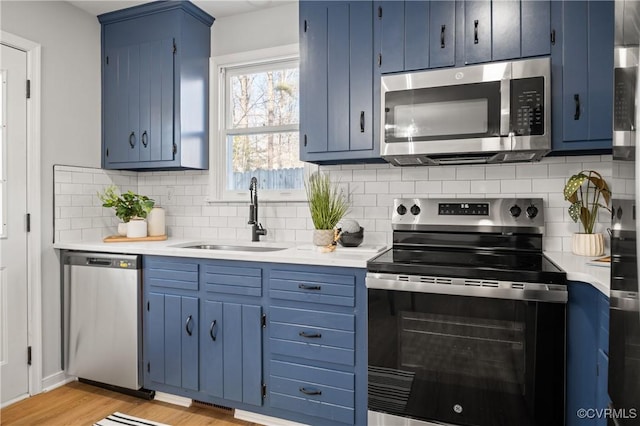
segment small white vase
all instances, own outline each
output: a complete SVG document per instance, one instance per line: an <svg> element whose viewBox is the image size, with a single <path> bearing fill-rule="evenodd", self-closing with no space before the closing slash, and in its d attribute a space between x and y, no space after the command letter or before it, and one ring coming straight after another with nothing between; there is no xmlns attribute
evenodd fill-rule
<svg viewBox="0 0 640 426"><path fill-rule="evenodd" d="M118 235L122 236L126 236L127 234L127 223L123 222L119 222L121 223L118 223L117 231Z"/></svg>
<svg viewBox="0 0 640 426"><path fill-rule="evenodd" d="M139 238L147 236L147 222L142 219L131 219L127 226L127 238Z"/></svg>
<svg viewBox="0 0 640 426"><path fill-rule="evenodd" d="M149 213L147 217L147 224L148 222L147 230L149 236L162 236L166 234L165 219L165 210L160 207L154 207Z"/></svg>
<svg viewBox="0 0 640 426"><path fill-rule="evenodd" d="M584 256L600 256L604 254L604 237L602 233L587 234L583 233L575 233L572 237L572 252L577 255Z"/></svg>
<svg viewBox="0 0 640 426"><path fill-rule="evenodd" d="M334 234L334 229L324 230L319 230L317 229L313 231L313 243L317 246L326 246L332 243Z"/></svg>

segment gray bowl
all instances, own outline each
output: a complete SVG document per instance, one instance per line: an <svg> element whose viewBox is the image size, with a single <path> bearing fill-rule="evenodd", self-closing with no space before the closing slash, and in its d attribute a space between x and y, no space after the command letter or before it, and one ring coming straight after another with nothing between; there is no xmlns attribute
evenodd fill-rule
<svg viewBox="0 0 640 426"><path fill-rule="evenodd" d="M346 247L356 247L360 245L363 241L363 234L364 228L360 227L359 231L352 233L343 232L338 242L341 246Z"/></svg>

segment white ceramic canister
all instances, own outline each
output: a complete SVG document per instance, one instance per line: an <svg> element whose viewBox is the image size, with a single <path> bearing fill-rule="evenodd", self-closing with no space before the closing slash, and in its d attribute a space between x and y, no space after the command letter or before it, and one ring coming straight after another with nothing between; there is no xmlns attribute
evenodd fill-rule
<svg viewBox="0 0 640 426"><path fill-rule="evenodd" d="M162 236L166 234L165 217L165 210L160 207L154 207L149 213L147 217L148 227L148 236Z"/></svg>
<svg viewBox="0 0 640 426"><path fill-rule="evenodd" d="M131 219L127 225L127 238L141 238L147 236L147 222L143 219Z"/></svg>

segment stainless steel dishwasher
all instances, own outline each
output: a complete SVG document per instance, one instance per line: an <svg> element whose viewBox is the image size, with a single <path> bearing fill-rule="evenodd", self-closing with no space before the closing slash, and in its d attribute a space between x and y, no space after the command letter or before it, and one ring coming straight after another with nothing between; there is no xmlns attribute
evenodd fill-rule
<svg viewBox="0 0 640 426"><path fill-rule="evenodd" d="M142 373L141 362L142 358L141 283L141 256L132 255L80 252L64 252L62 260L64 266L63 275L63 289L65 324L64 333L65 363L67 373L78 377L83 381L133 394L138 393L142 382Z"/></svg>

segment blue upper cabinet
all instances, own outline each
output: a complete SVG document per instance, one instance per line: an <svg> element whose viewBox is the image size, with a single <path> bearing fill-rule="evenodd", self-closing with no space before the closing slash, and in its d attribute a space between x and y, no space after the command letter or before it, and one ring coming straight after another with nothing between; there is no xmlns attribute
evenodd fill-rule
<svg viewBox="0 0 640 426"><path fill-rule="evenodd" d="M455 64L456 22L456 4L452 1L432 1L430 4L430 21L429 25L430 31L430 39L429 43L430 49L430 53L429 57L430 61L429 68L452 66ZM406 37L410 37L413 35L407 32Z"/></svg>
<svg viewBox="0 0 640 426"><path fill-rule="evenodd" d="M608 1L580 1L552 2L552 18L556 39L552 50L553 100L553 152L563 152L597 150L610 150L612 133L613 77L614 11L614 2Z"/></svg>
<svg viewBox="0 0 640 426"><path fill-rule="evenodd" d="M465 20L464 43L465 64L471 64L491 61L492 55L492 13L491 15L492 4L490 0L474 0L465 2Z"/></svg>
<svg viewBox="0 0 640 426"><path fill-rule="evenodd" d="M208 127L210 32L213 18L188 2L155 2L98 16L102 26L102 91L103 95L102 140L102 167L110 169L152 170L183 169L206 169L208 165Z"/></svg>
<svg viewBox="0 0 640 426"><path fill-rule="evenodd" d="M372 3L367 1L336 2L332 1L301 1L299 6L300 42L301 53L300 67L300 158L304 161L319 163L333 163L352 160L369 160L379 158L379 151L373 137L373 12Z"/></svg>

